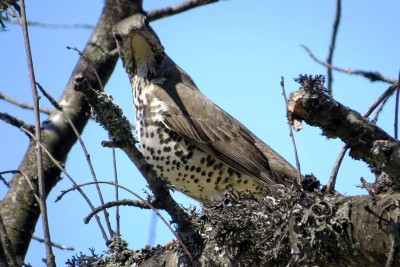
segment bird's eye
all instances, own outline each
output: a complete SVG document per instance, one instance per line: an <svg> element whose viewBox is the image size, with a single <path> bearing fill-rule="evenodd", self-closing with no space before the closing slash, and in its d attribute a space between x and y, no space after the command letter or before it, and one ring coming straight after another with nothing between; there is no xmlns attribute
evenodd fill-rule
<svg viewBox="0 0 400 267"><path fill-rule="evenodd" d="M122 38L118 33L114 33L114 37L117 42L118 43L122 43L123 39Z"/></svg>
<svg viewBox="0 0 400 267"><path fill-rule="evenodd" d="M144 21L145 22L145 26L148 27L149 27L149 22L146 18Z"/></svg>

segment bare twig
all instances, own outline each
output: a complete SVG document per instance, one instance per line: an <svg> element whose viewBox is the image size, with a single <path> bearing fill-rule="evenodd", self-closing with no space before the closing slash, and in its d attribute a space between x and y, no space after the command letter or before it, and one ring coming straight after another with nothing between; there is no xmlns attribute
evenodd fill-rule
<svg viewBox="0 0 400 267"><path fill-rule="evenodd" d="M62 250L66 250L73 251L74 249L73 247L67 246L62 245L54 242L51 242L52 246L58 248ZM44 243L45 241L44 239L36 236L32 236L32 240L33 239L41 243Z"/></svg>
<svg viewBox="0 0 400 267"><path fill-rule="evenodd" d="M39 144L43 149L51 160L67 177L72 183L75 187L77 184L75 181L63 167L51 154L40 142ZM103 226L102 225L99 217L96 214L96 220L102 233L103 237L106 242L108 241L108 238ZM86 194L79 188L77 188L78 191L83 197L88 204L91 209L92 210L96 209L95 208ZM36 140L34 135L23 128L20 128L29 135ZM57 198L56 202L60 200L58 199Z"/></svg>
<svg viewBox="0 0 400 267"><path fill-rule="evenodd" d="M339 153L331 173L326 190L326 192L331 193L333 193L335 189L335 186L338 173L342 162L347 151L348 147L347 145L344 145Z"/></svg>
<svg viewBox="0 0 400 267"><path fill-rule="evenodd" d="M292 142L294 150L296 162L296 165L298 173L298 182L297 180L299 187L301 184L301 172L300 161L299 161L297 149L293 132L290 121L290 117L288 114L288 108L287 110L288 105L288 101L287 96L285 90L284 78L285 77L281 76L281 80L280 84L282 89L282 94L284 98L285 102L286 111L288 122L289 129L290 135Z"/></svg>
<svg viewBox="0 0 400 267"><path fill-rule="evenodd" d="M119 184L118 179L118 174L117 170L116 157L115 148L112 148L113 167L114 171L114 180L115 184ZM119 206L116 206L116 228L117 236L120 236L120 213ZM118 203L119 200L119 189L117 185L115 188L115 198Z"/></svg>
<svg viewBox="0 0 400 267"><path fill-rule="evenodd" d="M97 182L97 177L93 166L91 161L90 156L82 139L79 132L68 115L52 96L48 94L40 84L37 84L40 90L56 109L60 111L65 117L68 121L69 124L73 130L81 146L86 158L92 177L95 182ZM111 238L113 235L113 233L109 218L109 214L105 210L104 212L105 219ZM104 200L99 186L96 183L96 188L100 199L101 205L104 205Z"/></svg>
<svg viewBox="0 0 400 267"><path fill-rule="evenodd" d="M1 214L0 215L0 237L2 246L7 262L10 267L15 267L19 266L17 263L16 259L10 239L7 233L7 230L4 224Z"/></svg>
<svg viewBox="0 0 400 267"><path fill-rule="evenodd" d="M27 25L32 26L44 27L48 28L67 29L92 29L95 27L94 25L77 23L71 24L48 23L45 23L37 21L27 20ZM7 18L3 20L5 21L12 24L17 24L18 22L17 20L9 19L11 18Z"/></svg>
<svg viewBox="0 0 400 267"><path fill-rule="evenodd" d="M33 110L34 108L34 106L32 105L20 102L12 98L7 96L0 92L0 99L2 99L6 101L22 108L27 109ZM39 111L46 114L50 114L52 110L42 107L41 108L40 106Z"/></svg>
<svg viewBox="0 0 400 267"><path fill-rule="evenodd" d="M6 113L4 113L0 112L0 120L1 120L7 123L20 129L21 127L26 129L31 132L35 132L33 131L35 130L33 125L28 125L23 121L16 118Z"/></svg>
<svg viewBox="0 0 400 267"><path fill-rule="evenodd" d="M40 200L40 195L38 187L36 184L32 183L31 179L23 172L21 170L19 173L23 176L25 180L28 184L37 202L40 203L41 199Z"/></svg>
<svg viewBox="0 0 400 267"><path fill-rule="evenodd" d="M398 121L399 103L399 99L400 89L399 82L398 82L397 87L396 93L395 110L394 132L394 136L397 140L398 138ZM399 79L398 81L400 80L400 70L399 73Z"/></svg>
<svg viewBox="0 0 400 267"><path fill-rule="evenodd" d="M180 13L200 6L218 2L218 0L188 0L181 3L171 6L164 8L154 10L147 12L147 16L151 21L166 17Z"/></svg>
<svg viewBox="0 0 400 267"><path fill-rule="evenodd" d="M341 72L353 75L359 75L364 77L368 79L372 82L379 81L387 82L388 83L393 84L397 81L396 80L389 78L383 76L383 75L378 72L370 72L358 70L349 69L337 67L324 62L317 58L307 46L304 45L300 45L303 47L313 60L322 65L325 67Z"/></svg>
<svg viewBox="0 0 400 267"><path fill-rule="evenodd" d="M43 229L46 249L46 262L47 266L52 267L56 267L55 261L55 257L52 250L49 223L47 214L46 197L45 179L44 175L43 160L42 149L39 144L42 140L41 136L40 121L39 102L39 98L37 90L33 64L28 30L26 19L25 1L21 0L20 3L21 11L21 15L19 19L23 33L28 64L29 74L32 92L34 108L35 120L35 133L37 141L36 143L37 157L38 176L39 184L39 194L40 200L39 204L41 212Z"/></svg>
<svg viewBox="0 0 400 267"><path fill-rule="evenodd" d="M327 59L327 64L332 65L333 55L335 47L336 39L340 21L341 15L341 0L337 0L336 11L335 21L334 22L333 29L330 46L329 47L329 53ZM332 95L332 81L333 83L332 69L328 67L327 70L327 93L331 95Z"/></svg>
<svg viewBox="0 0 400 267"><path fill-rule="evenodd" d="M70 49L75 51L87 62L88 66L92 69L93 73L95 76L98 82L99 88L102 91L104 91L104 89L99 75L92 63L90 59L81 52L78 48L74 47L67 46L67 49Z"/></svg>
<svg viewBox="0 0 400 267"><path fill-rule="evenodd" d="M0 180L4 183L6 187L10 187L9 183L7 181L3 176L5 174L9 174L7 173L13 174L20 173L20 171L18 170L7 170L9 171L4 171L0 172Z"/></svg>
<svg viewBox="0 0 400 267"><path fill-rule="evenodd" d="M156 208L143 198L139 195L133 191L126 187L118 184L113 183L115 182L104 181L100 181L96 183L103 184L107 184L119 187L125 190L133 195L155 212L173 234L180 243L190 259L194 264L196 262L195 261L189 250L183 242L179 235L175 232L167 221L159 212ZM62 192L62 195L59 196L58 199L60 198L67 193L81 187L94 184L96 182L90 182L78 185L77 185L69 189Z"/></svg>
<svg viewBox="0 0 400 267"><path fill-rule="evenodd" d="M343 159L347 151L348 147L347 145L344 145L338 156L330 176L326 191L330 193L334 191L337 175ZM377 101L375 101L364 115L363 118L368 118L376 108L382 104L386 99L388 99L398 87L398 82L395 83L395 84L386 89L384 93L379 97Z"/></svg>
<svg viewBox="0 0 400 267"><path fill-rule="evenodd" d="M371 121L375 123L378 121L380 115L383 110L383 109L386 105L386 104L390 99L393 95L395 91L393 91L391 95L390 95L380 104L378 109L375 112L375 114L372 120Z"/></svg>
<svg viewBox="0 0 400 267"><path fill-rule="evenodd" d="M98 207L93 211L85 218L84 217L84 221L87 225L90 221L94 215L95 214L102 211L102 210L107 209L112 207L116 207L117 208L121 206L128 206L137 207L141 209L152 209L149 207L149 203L135 200L127 199L121 199L123 200L119 200L105 203L105 204L99 207Z"/></svg>

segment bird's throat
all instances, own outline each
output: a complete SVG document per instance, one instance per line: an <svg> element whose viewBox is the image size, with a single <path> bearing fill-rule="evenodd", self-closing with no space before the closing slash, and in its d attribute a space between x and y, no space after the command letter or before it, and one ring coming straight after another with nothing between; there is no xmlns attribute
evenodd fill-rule
<svg viewBox="0 0 400 267"><path fill-rule="evenodd" d="M146 80L150 80L156 76L157 70L157 54L151 44L149 44L143 36L137 33L132 40L133 53L134 53L135 74L141 78Z"/></svg>

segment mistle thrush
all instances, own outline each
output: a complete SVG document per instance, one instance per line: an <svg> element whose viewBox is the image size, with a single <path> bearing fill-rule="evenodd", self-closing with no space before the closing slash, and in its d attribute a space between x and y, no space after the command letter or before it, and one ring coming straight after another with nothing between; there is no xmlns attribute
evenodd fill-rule
<svg viewBox="0 0 400 267"><path fill-rule="evenodd" d="M144 15L136 14L122 21L115 26L113 32L123 64L129 76L133 90L134 104L136 115L136 130L138 145L141 152L160 177L167 180L178 190L202 202L218 199L231 187L238 191L249 191L256 195L261 193L262 187L277 184L289 184L297 174L296 169L244 126L201 93L189 75L176 64L165 52L161 42Z"/></svg>

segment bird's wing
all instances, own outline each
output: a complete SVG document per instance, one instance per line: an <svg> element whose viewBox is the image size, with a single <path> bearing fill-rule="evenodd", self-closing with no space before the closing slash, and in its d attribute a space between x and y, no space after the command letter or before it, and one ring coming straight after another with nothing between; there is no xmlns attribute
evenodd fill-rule
<svg viewBox="0 0 400 267"><path fill-rule="evenodd" d="M236 170L251 176L257 177L267 184L283 183L281 176L276 174L273 167L270 162L269 157L274 161L279 160L286 168L286 163L292 175L294 168L269 147L252 134L248 129L235 119L205 97L200 91L189 88L184 84L175 85L173 94L177 100L170 104L169 112L165 114L163 123L171 130L178 133L202 150L211 154ZM158 90L158 94L170 94L172 90Z"/></svg>

